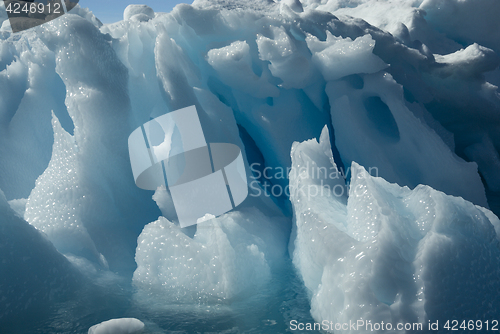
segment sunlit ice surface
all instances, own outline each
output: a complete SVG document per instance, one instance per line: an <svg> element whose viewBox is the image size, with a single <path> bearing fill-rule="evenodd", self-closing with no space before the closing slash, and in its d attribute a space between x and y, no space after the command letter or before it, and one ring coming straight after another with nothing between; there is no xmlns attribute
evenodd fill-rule
<svg viewBox="0 0 500 334"><path fill-rule="evenodd" d="M341 1L202 1L178 5L169 13L160 13L145 5L126 7L122 21L104 25L81 3L57 19L14 34L5 11L1 10L0 50L0 333L96 333L100 331L160 333L285 333L299 324L328 323L327 332L354 333L368 331L341 325L360 320L395 324L439 323L442 331L447 320L474 320L474 329L494 323L499 307L500 158L499 117L499 4L495 1L358 1L347 6ZM217 218L209 213L199 224L181 229L168 184L149 192L135 186L127 140L134 130L159 116L195 105L207 143L229 143L242 149L249 192L245 202Z"/></svg>

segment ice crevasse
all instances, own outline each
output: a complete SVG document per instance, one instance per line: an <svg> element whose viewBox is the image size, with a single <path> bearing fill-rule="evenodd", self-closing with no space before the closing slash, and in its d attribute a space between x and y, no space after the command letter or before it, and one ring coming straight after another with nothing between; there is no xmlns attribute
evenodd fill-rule
<svg viewBox="0 0 500 334"><path fill-rule="evenodd" d="M446 12L433 11L437 1L391 2L400 15L371 21L369 9L383 11L384 2L362 1L348 8L339 1L226 2L196 0L192 5L180 4L170 13L156 13L147 6L127 7L123 21L102 25L89 10L79 7L59 19L19 34L11 34L5 20L0 31L0 195L0 238L7 239L14 221L48 254L47 264L65 273L59 292L69 291L79 279L91 285L94 277L81 271L115 273L134 288L134 301L142 305L226 305L250 298L249 290L265 290L284 269L289 256L307 291L310 312L315 321L347 322L359 319L390 322L423 322L434 319L488 319L499 309L499 220L489 208L498 214L500 125L499 68L498 45L473 31L453 30L454 21L438 21ZM208 142L229 142L242 147L247 164L275 171L291 168L290 177L257 178L249 172L255 191L240 208L196 228L180 229L169 193L161 187L153 194L135 187L128 155L127 138L134 129L154 117L195 104ZM28 243L21 239L0 252L0 290L14 286L5 259ZM290 188L290 198L264 193L265 184ZM5 296L19 317L27 301L11 293ZM49 273L36 266L31 269L44 278L40 290L50 292ZM348 177L318 178L318 170L327 170ZM454 1L449 6L467 9L471 1ZM47 296L35 304L52 303Z"/></svg>

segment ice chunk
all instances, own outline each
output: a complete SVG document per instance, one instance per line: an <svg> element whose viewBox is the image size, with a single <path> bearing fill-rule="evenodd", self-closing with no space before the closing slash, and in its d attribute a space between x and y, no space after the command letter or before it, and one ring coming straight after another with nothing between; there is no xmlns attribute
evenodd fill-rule
<svg viewBox="0 0 500 334"><path fill-rule="evenodd" d="M318 71L311 65L311 57L309 51L303 43L298 43L295 39L291 38L283 27L270 27L273 37L271 38L258 34L257 37L257 43L259 51L259 58L270 62L269 69L274 76L281 79L283 82L281 85L286 88L304 88L312 84L313 80L318 79ZM289 68L293 68L292 72Z"/></svg>
<svg viewBox="0 0 500 334"><path fill-rule="evenodd" d="M422 0L412 1L404 0L382 1L373 1L359 0L347 2L340 0L331 0L317 7L318 10L327 10L339 16L347 15L364 19L369 23L393 34L400 29L399 24L404 24L410 27L414 20L415 12L418 12L414 5L418 5Z"/></svg>
<svg viewBox="0 0 500 334"><path fill-rule="evenodd" d="M436 0L399 0L383 1L361 0L352 1L334 0L327 1L303 1L306 10L313 8L319 10L328 11L339 16L350 16L364 19L371 24L391 33L409 44L416 40L423 42L433 49L437 53L455 51L465 44L469 45L475 42L499 51L498 23L496 18L500 13L500 7L495 0L484 0L479 3L472 0L452 0L448 1ZM493 33L484 33L489 30Z"/></svg>
<svg viewBox="0 0 500 334"><path fill-rule="evenodd" d="M300 271L306 287L312 291L321 283L321 275L325 263L334 262L341 248L349 248L353 241L349 236L341 232L346 230L345 222L347 213L345 206L347 202L347 189L344 178L333 160L329 139L328 130L324 128L319 143L314 139L300 143L294 143L291 153L292 159L292 169L290 173L290 197L294 210L294 224L289 246L289 251L295 265ZM339 238L334 242L329 242L324 238L331 233L327 231L330 223L337 227L333 231L339 231ZM317 220L317 226L313 225L309 228L307 224L309 220ZM306 245L315 248L309 252L302 248Z"/></svg>
<svg viewBox="0 0 500 334"><path fill-rule="evenodd" d="M336 169L335 164L331 161L327 137L324 133L320 142L310 141L294 145L292 152L293 168L290 181L295 224L290 247L294 263L310 292L312 314L316 321L328 320L334 323L348 323L354 319L362 319L366 322L395 324L399 322L428 324L428 320L444 320L454 318L472 318L485 319L492 316L500 303L500 294L491 292L500 288L500 251L497 231L500 226L500 220L488 210L456 197L448 196L427 186L419 186L413 190L390 183L379 177L374 177L356 163L352 163L352 174L347 204L345 194L328 191L326 180L314 179L319 168ZM316 184L315 192L298 190ZM330 184L342 185L339 179L330 178ZM478 300L490 300L487 306ZM341 333L357 332L344 329ZM484 286L485 279L492 285Z"/></svg>
<svg viewBox="0 0 500 334"><path fill-rule="evenodd" d="M154 18L155 13L154 13L153 9L146 5L128 5L125 9L123 14L124 20L129 20L136 16L136 18L140 21L147 21L152 18Z"/></svg>
<svg viewBox="0 0 500 334"><path fill-rule="evenodd" d="M283 227L285 222L279 219L271 220L255 208L244 212L232 212L197 225L196 232L192 238L185 234L185 230L163 217L145 227L138 240L136 255L137 268L133 277L133 283L138 289L137 299L143 303L181 304L199 302L212 304L227 300L234 300L246 295L251 291L265 287L271 277L271 267L281 259L286 250L287 229Z"/></svg>
<svg viewBox="0 0 500 334"><path fill-rule="evenodd" d="M500 57L492 50L481 46L475 43L466 48L446 55L435 55L436 62L443 66L436 68L436 72L443 77L454 75L464 78L470 78L475 76L479 73L482 73L494 70L500 65Z"/></svg>
<svg viewBox="0 0 500 334"><path fill-rule="evenodd" d="M331 100L332 123L335 129L336 144L345 165L349 166L353 160L369 168L376 168L379 175L389 181L413 188L419 184L425 184L452 195L460 196L482 206L487 207L486 195L475 163L467 163L454 154L436 133L414 116L405 105L402 87L395 82L391 75L383 72L371 75L365 75L362 80L363 84L359 89L354 89L342 82L330 82L325 89Z"/></svg>
<svg viewBox="0 0 500 334"><path fill-rule="evenodd" d="M119 319L112 319L93 326L89 329L88 334L137 334L142 332L145 326L144 323L137 319L133 318L121 318Z"/></svg>
<svg viewBox="0 0 500 334"><path fill-rule="evenodd" d="M207 57L208 62L218 73L224 83L234 88L242 91L258 98L277 97L279 94L278 88L270 84L266 78L257 76L252 69L252 62L249 45L244 41L236 41L225 47L218 49L213 49L208 52Z"/></svg>
<svg viewBox="0 0 500 334"><path fill-rule="evenodd" d="M98 262L100 255L93 242L79 215L79 209L85 199L85 195L79 185L75 182L77 178L77 162L76 153L78 149L73 137L62 128L57 118L53 114L54 146L50 163L47 169L37 180L37 185L31 194L26 204L25 218L32 225L46 234L60 252L72 254L89 258Z"/></svg>
<svg viewBox="0 0 500 334"><path fill-rule="evenodd" d="M206 214L206 215L198 219L196 223L199 224L212 219L217 217L215 216L210 214Z"/></svg>
<svg viewBox="0 0 500 334"><path fill-rule="evenodd" d="M350 17L361 18L370 24L390 33L403 43L414 48L418 48L418 44L424 43L426 47L431 48L434 53L445 53L454 52L463 46L441 32L441 29L435 29L437 26L431 23L426 20L426 12L419 7L424 0L415 0L411 1L405 0L378 1L366 0L346 1L342 0L331 0L327 1L302 1L306 11L312 9L331 12L343 21Z"/></svg>
<svg viewBox="0 0 500 334"><path fill-rule="evenodd" d="M335 80L352 74L367 73L375 73L389 66L384 63L381 59L372 53L375 46L375 42L369 34L357 38L353 41L352 39L333 36L329 31L325 31L327 36L326 41L323 42L314 36L310 35L306 38L307 44L309 48L313 53L312 60L318 67L321 71L326 81Z"/></svg>

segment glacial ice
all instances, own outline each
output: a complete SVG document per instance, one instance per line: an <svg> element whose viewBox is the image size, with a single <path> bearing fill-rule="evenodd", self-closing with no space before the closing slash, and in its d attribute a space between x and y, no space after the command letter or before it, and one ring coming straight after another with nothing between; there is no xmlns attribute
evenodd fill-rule
<svg viewBox="0 0 500 334"><path fill-rule="evenodd" d="M134 273L133 282L139 291L137 297L142 303L160 302L177 304L196 303L200 302L212 304L226 300L233 300L249 293L263 288L271 278L271 267L280 261L286 253L288 235L284 233L287 225L283 218L271 219L256 209L233 212L205 222L198 227L193 237L187 236L179 226L162 217L157 221L147 225L139 237L136 255L137 269Z"/></svg>
<svg viewBox="0 0 500 334"><path fill-rule="evenodd" d="M327 82L336 80L353 74L376 73L384 69L388 66L378 57L372 54L375 42L369 34L356 38L354 41L349 38L335 37L328 30L327 33L326 41L322 42L316 37L309 34L306 39L308 48L313 52L312 61L318 68Z"/></svg>
<svg viewBox="0 0 500 334"><path fill-rule="evenodd" d="M353 161L348 199L346 193L329 191L344 182L340 178L329 184L325 174L314 174L314 170L337 169L331 154L328 131L325 127L318 144L315 139L294 145L292 149L291 195L295 224L290 246L293 261L310 293L312 315L319 322L325 320L343 324L358 318L375 323L428 323L428 321L456 319L487 319L495 315L500 302L500 296L491 292L500 289L500 248L500 220L490 211L459 198L450 196L422 184L412 190L370 175L363 167ZM478 300L488 300L487 304L474 302ZM352 332L344 329L335 333Z"/></svg>
<svg viewBox="0 0 500 334"><path fill-rule="evenodd" d="M93 326L89 329L88 334L132 334L141 333L144 328L144 323L137 319L131 318L122 318L120 319L112 319Z"/></svg>
<svg viewBox="0 0 500 334"><path fill-rule="evenodd" d="M108 318L133 317L161 330L277 333L286 331L290 320L418 322L456 318L491 319L500 309L498 291L500 222L492 211L499 215L500 116L498 29L486 34L487 27L496 27L500 9L493 0L465 1L284 0L278 3L266 0L196 0L192 5L180 4L170 13L155 13L149 6L128 6L121 22L104 25L87 9L77 6L72 13L23 33L11 34L7 20L0 30L0 291L0 327L8 329L4 314L17 323L40 307L47 308L47 320L31 323L33 331L79 332ZM194 104L197 108L207 142L227 142L241 147L248 165L257 164L257 171L271 170L269 178L247 174L254 187L245 203L237 210L186 229L180 229L169 192L162 186L153 193L135 187L128 155L127 136L135 129L156 116ZM95 299L75 299L72 292L86 280L119 282L117 290L98 290L111 314L76 316L57 303L74 299L73 310ZM272 197L268 186L291 187L291 196ZM275 172L292 167L290 178L281 175ZM329 177L318 178L320 168L326 168Z"/></svg>
<svg viewBox="0 0 500 334"><path fill-rule="evenodd" d="M146 5L130 5L125 8L123 16L124 20L137 19L140 21L148 21L149 19L153 18L155 13L154 12L152 8Z"/></svg>
<svg viewBox="0 0 500 334"><path fill-rule="evenodd" d="M407 106L403 97L404 91L387 72L364 76L362 87L354 89L344 82L329 82L325 89L331 104L332 122L335 132L336 145L342 157L343 163L348 167L353 160L364 166L377 168L378 175L389 181L413 188L419 184L426 184L452 195L460 196L486 207L487 203L484 189L475 164L467 163L456 156L437 134L420 120L410 111L413 106ZM413 159L417 154L421 157L417 160ZM359 134L353 138L352 131ZM456 180L469 180L466 182L456 182ZM423 147L433 147L427 150Z"/></svg>

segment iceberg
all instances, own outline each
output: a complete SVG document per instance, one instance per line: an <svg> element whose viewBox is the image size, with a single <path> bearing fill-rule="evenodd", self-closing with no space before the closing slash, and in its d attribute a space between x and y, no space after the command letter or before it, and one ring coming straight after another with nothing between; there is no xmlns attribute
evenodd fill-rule
<svg viewBox="0 0 500 334"><path fill-rule="evenodd" d="M500 186L500 70L497 19L500 9L494 0L406 1L342 0L196 0L191 4L179 4L169 13L160 13L145 5L128 5L120 22L104 25L81 3L58 19L19 33L12 33L4 8L0 8L0 176L0 332L76 333L143 330L147 332L227 332L281 333L298 324L368 322L428 324L452 319L492 321L500 308L499 280ZM152 119L195 105L207 143L227 143L241 147L249 186L248 198L236 209L218 217L207 215L195 226L181 228L169 187L164 185L151 192L135 185L128 149L128 135ZM333 326L322 330L329 332L354 332Z"/></svg>
<svg viewBox="0 0 500 334"><path fill-rule="evenodd" d="M141 333L145 325L140 320L132 318L123 318L119 319L112 319L93 326L89 329L88 334L130 334Z"/></svg>
<svg viewBox="0 0 500 334"><path fill-rule="evenodd" d="M286 253L288 236L286 232L287 220L271 219L256 209L238 212L230 213L201 224L192 237L186 235L179 226L160 216L158 221L148 224L139 236L137 249L135 258L138 266L133 277L133 282L138 290L137 298L144 303L158 302L180 304L204 302L211 304L240 299L252 291L262 290L271 279L271 267L279 265Z"/></svg>
<svg viewBox="0 0 500 334"><path fill-rule="evenodd" d="M499 289L500 221L491 211L456 197L435 190L428 186L420 185L412 190L370 175L365 168L353 161L348 193L340 191L343 185L342 178L331 180L322 172L318 178L318 169L337 168L332 158L328 131L325 127L318 143L315 139L297 144L292 148L291 199L294 210L294 223L290 246L293 262L302 277L311 299L311 313L317 322L327 321L336 324L344 324L357 319L374 324L389 323L396 332L405 332L403 327L397 331L396 324L428 324L440 320L443 324L450 319L487 319L492 317L500 301L497 295L492 296L490 291ZM369 332L367 325L354 329L344 328L330 332L350 333ZM488 305L474 303L477 298L490 301Z"/></svg>

